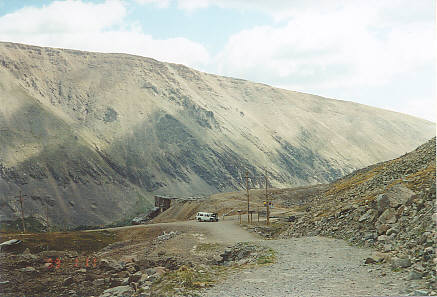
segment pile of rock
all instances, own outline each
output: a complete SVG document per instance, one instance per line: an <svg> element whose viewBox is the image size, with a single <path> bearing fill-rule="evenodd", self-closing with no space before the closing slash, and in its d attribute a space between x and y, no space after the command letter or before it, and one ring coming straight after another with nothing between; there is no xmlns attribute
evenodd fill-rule
<svg viewBox="0 0 437 297"><path fill-rule="evenodd" d="M167 233L165 231L155 239L155 242L162 242L173 238L180 234L180 232L176 231L171 231Z"/></svg>
<svg viewBox="0 0 437 297"><path fill-rule="evenodd" d="M435 266L437 262L435 254L436 238L437 239L435 205L436 199L435 138L414 151L399 158L360 170L334 183L309 206L309 211L295 222L291 224L287 231L283 233L280 237L290 237L316 235L330 236L345 239L354 244L375 247L385 255L365 260L368 263L383 261L391 263L393 270L409 270L407 280L417 281L417 286L428 294L433 294L437 293Z"/></svg>
<svg viewBox="0 0 437 297"><path fill-rule="evenodd" d="M269 252L267 248L260 246L254 244L241 242L227 248L224 251L220 256L215 258L216 264L220 265L229 266L236 264L238 265L253 264L257 263L259 258Z"/></svg>
<svg viewBox="0 0 437 297"><path fill-rule="evenodd" d="M139 266L135 263L131 262L125 264L113 260L101 259L98 267L110 273L109 277L97 279L93 282L96 287L101 287L103 286L107 288L99 297L120 296L149 296L152 284L161 278L168 270L166 267L153 267L141 270Z"/></svg>

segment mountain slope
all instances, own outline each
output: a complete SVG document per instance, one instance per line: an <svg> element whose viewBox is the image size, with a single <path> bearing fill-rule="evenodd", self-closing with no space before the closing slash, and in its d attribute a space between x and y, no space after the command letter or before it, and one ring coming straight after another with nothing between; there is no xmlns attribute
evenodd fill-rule
<svg viewBox="0 0 437 297"><path fill-rule="evenodd" d="M377 164L361 169L330 184L323 193L319 194L302 207L308 211L301 216L283 233L282 237L312 236L316 235L331 236L346 239L353 243L368 246L373 246L384 252L387 263L391 257L392 268L399 270L399 259L404 259L405 264L402 268L408 268L414 270L427 282L427 288L434 292L437 288L434 255L434 249L436 242L436 230L437 216L435 212L436 194L436 137L430 140L413 151L395 159Z"/></svg>
<svg viewBox="0 0 437 297"><path fill-rule="evenodd" d="M393 157L411 149L435 135L434 123L405 115L358 104L275 88L242 80L217 76L196 71L182 65L163 63L152 59L122 54L105 54L47 48L0 42L0 162L1 166L0 201L10 206L0 213L9 219L17 213L8 201L20 189L32 196L54 201L50 213L59 213L52 220L72 224L106 222L121 216L123 211L135 206L139 198L150 201L151 193L185 195L194 194L198 195L240 189L243 184L242 176L245 170L249 171L251 186L258 187L262 182L263 167L266 167L273 187L294 186L331 181L358 168ZM43 204L28 198L29 212L41 215Z"/></svg>

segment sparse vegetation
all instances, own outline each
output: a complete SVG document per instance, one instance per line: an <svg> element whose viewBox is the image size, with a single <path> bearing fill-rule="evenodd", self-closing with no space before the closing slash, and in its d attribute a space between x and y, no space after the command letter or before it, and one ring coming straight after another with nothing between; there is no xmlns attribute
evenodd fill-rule
<svg viewBox="0 0 437 297"><path fill-rule="evenodd" d="M222 245L217 243L203 243L196 246L196 251L199 252L207 252L214 251L218 250L222 248Z"/></svg>
<svg viewBox="0 0 437 297"><path fill-rule="evenodd" d="M97 251L110 244L119 240L118 234L107 231L101 231L87 232L75 231L73 232L55 232L45 233L23 234L9 233L1 235L1 241L5 241L13 238L22 240L23 242L21 249L23 250L29 248L32 253L40 252L46 250L67 251L74 250L80 253L88 253Z"/></svg>
<svg viewBox="0 0 437 297"><path fill-rule="evenodd" d="M171 296L177 294L188 294L192 295L197 290L211 286L217 278L217 274L212 271L208 271L204 270L198 267L194 267L182 266L177 270L173 271L166 274L162 277L153 285L152 289L158 293L167 296Z"/></svg>
<svg viewBox="0 0 437 297"><path fill-rule="evenodd" d="M275 263L276 259L275 251L273 249L269 248L263 254L257 258L257 262L255 262L259 265L270 264Z"/></svg>

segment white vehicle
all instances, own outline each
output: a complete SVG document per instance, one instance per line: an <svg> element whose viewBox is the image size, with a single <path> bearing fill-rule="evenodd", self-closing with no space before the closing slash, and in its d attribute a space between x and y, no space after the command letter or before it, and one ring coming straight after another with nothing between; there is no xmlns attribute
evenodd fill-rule
<svg viewBox="0 0 437 297"><path fill-rule="evenodd" d="M218 215L217 213L199 212L196 215L195 219L200 222L203 221L217 222L219 219L218 220Z"/></svg>

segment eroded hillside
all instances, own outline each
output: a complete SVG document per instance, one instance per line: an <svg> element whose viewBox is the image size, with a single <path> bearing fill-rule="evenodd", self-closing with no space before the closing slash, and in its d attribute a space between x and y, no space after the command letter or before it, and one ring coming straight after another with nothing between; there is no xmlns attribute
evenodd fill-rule
<svg viewBox="0 0 437 297"><path fill-rule="evenodd" d="M409 269L408 280L418 280L419 285L431 291L436 291L435 252L436 230L437 216L435 212L436 194L436 139L433 138L413 151L395 159L379 163L357 171L333 183L315 199L302 207L306 212L295 221L281 237L295 237L313 235L332 236L348 240L352 243L374 247L383 252L367 260L368 264L383 261L391 263L393 270Z"/></svg>
<svg viewBox="0 0 437 297"><path fill-rule="evenodd" d="M244 171L249 170L251 187L262 185L262 169L266 166L271 184L276 187L305 185L331 181L364 166L391 158L410 150L435 134L434 123L405 115L358 104L280 89L261 84L203 73L181 65L163 63L152 59L122 54L105 54L47 48L0 42L0 198L2 220L15 218L19 215L15 197L21 189L27 196L25 214L43 216L47 200L50 218L57 224L97 224L112 221L139 207L150 207L152 194L200 195L241 189Z"/></svg>

